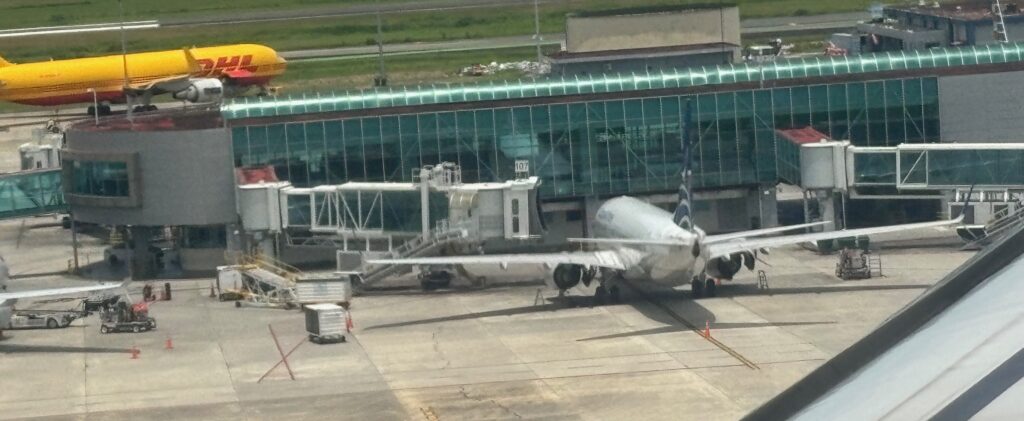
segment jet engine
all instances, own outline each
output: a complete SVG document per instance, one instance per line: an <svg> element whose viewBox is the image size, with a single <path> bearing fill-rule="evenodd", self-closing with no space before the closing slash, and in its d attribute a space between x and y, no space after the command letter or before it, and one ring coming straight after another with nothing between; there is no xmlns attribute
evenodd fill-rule
<svg viewBox="0 0 1024 421"><path fill-rule="evenodd" d="M554 270L551 275L555 286L560 290L567 290L577 285L581 282L588 287L597 274L597 267L587 267L583 265L573 264L559 264Z"/></svg>
<svg viewBox="0 0 1024 421"><path fill-rule="evenodd" d="M172 95L175 99L197 103L218 102L222 100L224 96L224 84L218 79L210 78L192 80L190 85L186 88L180 91L176 92Z"/></svg>
<svg viewBox="0 0 1024 421"><path fill-rule="evenodd" d="M706 274L710 277L718 279L732 279L735 274L744 266L751 270L755 268L756 259L753 253L749 252L734 253L726 257L719 257L709 260L705 269Z"/></svg>

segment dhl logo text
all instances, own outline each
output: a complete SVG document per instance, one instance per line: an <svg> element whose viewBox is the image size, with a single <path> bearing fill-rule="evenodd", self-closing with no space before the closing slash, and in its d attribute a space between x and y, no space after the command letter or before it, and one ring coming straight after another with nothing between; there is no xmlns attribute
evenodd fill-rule
<svg viewBox="0 0 1024 421"><path fill-rule="evenodd" d="M252 66L253 55L248 55L224 57L220 57L215 60L206 58L196 60L204 73L211 73L218 70L237 69L252 71L256 71L256 66Z"/></svg>

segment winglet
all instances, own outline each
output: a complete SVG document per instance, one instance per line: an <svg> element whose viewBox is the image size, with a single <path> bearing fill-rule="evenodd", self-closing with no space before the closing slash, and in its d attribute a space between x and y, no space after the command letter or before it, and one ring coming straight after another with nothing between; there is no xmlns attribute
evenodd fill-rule
<svg viewBox="0 0 1024 421"><path fill-rule="evenodd" d="M968 193L965 196L960 214L957 218L953 219L958 222L962 222L964 219L968 206L969 206L971 197L973 193L975 187L975 183L970 186Z"/></svg>
<svg viewBox="0 0 1024 421"><path fill-rule="evenodd" d="M0 57L0 68L4 67L13 66L16 64L12 63L11 63L7 61L1 56Z"/></svg>

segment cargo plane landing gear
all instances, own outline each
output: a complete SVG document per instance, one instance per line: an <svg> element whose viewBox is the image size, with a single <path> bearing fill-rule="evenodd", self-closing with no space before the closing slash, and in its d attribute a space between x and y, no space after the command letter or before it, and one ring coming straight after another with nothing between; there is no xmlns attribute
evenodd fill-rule
<svg viewBox="0 0 1024 421"><path fill-rule="evenodd" d="M95 106L89 106L87 109L87 114L90 116L97 116L108 116L112 114L111 106L107 104L102 104L97 107Z"/></svg>

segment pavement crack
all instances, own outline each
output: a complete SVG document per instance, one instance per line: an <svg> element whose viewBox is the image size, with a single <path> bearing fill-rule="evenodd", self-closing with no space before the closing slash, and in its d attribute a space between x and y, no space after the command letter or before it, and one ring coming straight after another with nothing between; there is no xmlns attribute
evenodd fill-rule
<svg viewBox="0 0 1024 421"><path fill-rule="evenodd" d="M442 358L446 362L442 369L446 369L451 367L451 360L445 357L443 352L440 348L440 345L438 339L438 335L440 332L441 328L437 328L439 329L435 331L431 334L432 345L434 352Z"/></svg>
<svg viewBox="0 0 1024 421"><path fill-rule="evenodd" d="M517 419L523 419L522 415L505 405L504 405L493 399L489 399L485 400L478 397L474 397L469 395L469 393L465 390L465 386L459 386L459 391L462 396L467 399L482 403L489 403L499 408L509 414L513 416Z"/></svg>

